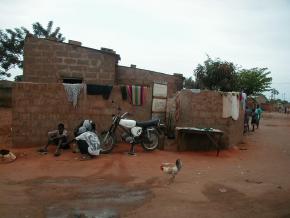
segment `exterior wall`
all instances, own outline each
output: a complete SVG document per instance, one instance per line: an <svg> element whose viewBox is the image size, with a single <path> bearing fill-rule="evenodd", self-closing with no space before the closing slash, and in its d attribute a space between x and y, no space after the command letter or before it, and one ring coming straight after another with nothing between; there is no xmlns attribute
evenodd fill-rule
<svg viewBox="0 0 290 218"><path fill-rule="evenodd" d="M29 82L52 83L62 82L62 78L69 78L73 77L78 78L83 78L85 83L106 84L115 84L115 79L116 65L118 61L119 57L118 55L84 47L77 45L62 43L46 39L39 39L32 36L28 36L25 41L24 50L24 81Z"/></svg>
<svg viewBox="0 0 290 218"><path fill-rule="evenodd" d="M269 103L263 103L262 102L261 107L263 111L271 112L275 111L275 108L273 104Z"/></svg>
<svg viewBox="0 0 290 218"><path fill-rule="evenodd" d="M212 128L214 128L224 131L224 135L222 139L222 143L225 147L232 146L238 144L242 140L243 134L243 128L244 114L240 106L240 114L239 118L236 122L231 118L222 118L222 108L223 110L222 96L220 93L212 91L203 91L200 93L193 93L189 90L183 90L178 94L180 99L179 119L176 121L175 126L184 127ZM172 100L167 101L171 104L171 111L168 110L168 112L175 113L175 101L171 99ZM201 139L197 135L196 139L190 138L186 141L195 141L195 143L203 143Z"/></svg>
<svg viewBox="0 0 290 218"><path fill-rule="evenodd" d="M147 85L151 87L152 87L154 82L167 82L168 88L168 97L172 97L175 93L183 88L183 76L179 74L171 75L156 72L152 71L135 68L132 67L118 66L117 81L118 84L129 85L129 84L140 85Z"/></svg>
<svg viewBox="0 0 290 218"><path fill-rule="evenodd" d="M99 132L106 129L110 126L112 119L112 115L117 112L116 108L120 106L124 112L127 111L131 114L128 118L139 120L145 120L150 119L151 115L152 93L152 89L149 89L148 97L144 106L133 106L126 101L122 100L121 94L119 86L114 86L109 99L105 100L100 96L85 95L83 91L81 93L78 99L78 104L76 108L73 107L71 103L68 102L67 97L62 84L58 83L23 83L15 83L12 94L12 99L13 107L12 111L13 115L12 130L12 141L14 146L39 146L45 144L47 141L47 132L57 128L57 124L61 122L64 123L66 128L69 132L72 139L73 135L73 129L84 119L90 119L95 121L97 130ZM116 102L113 105L112 101Z"/></svg>

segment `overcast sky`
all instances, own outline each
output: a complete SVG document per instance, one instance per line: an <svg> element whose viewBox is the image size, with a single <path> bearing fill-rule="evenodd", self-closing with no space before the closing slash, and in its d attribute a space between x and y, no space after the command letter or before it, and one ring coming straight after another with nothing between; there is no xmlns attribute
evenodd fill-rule
<svg viewBox="0 0 290 218"><path fill-rule="evenodd" d="M30 29L32 23L38 21L46 27L49 20L53 20L55 27L59 26L66 39L81 41L84 46L95 48L105 47L114 49L121 57L120 65L128 66L135 63L140 68L171 74L180 73L187 77L192 76L195 67L206 59L206 54L213 58L219 57L224 60L233 62L244 68L267 67L272 73L274 88L278 89L280 93L279 97L290 100L290 0L207 0L146 0L142 1L132 0L85 0L81 1L53 0L48 1L30 0L0 0L0 29L24 26Z"/></svg>

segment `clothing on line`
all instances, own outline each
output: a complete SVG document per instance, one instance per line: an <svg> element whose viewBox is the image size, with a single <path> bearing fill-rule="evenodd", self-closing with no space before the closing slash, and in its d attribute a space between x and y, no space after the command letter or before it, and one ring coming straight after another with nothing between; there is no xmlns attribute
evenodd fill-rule
<svg viewBox="0 0 290 218"><path fill-rule="evenodd" d="M129 101L132 105L144 105L146 102L147 95L148 89L149 88L145 86L131 85L127 85L127 94Z"/></svg>
<svg viewBox="0 0 290 218"><path fill-rule="evenodd" d="M91 84L87 84L87 95L102 95L105 100L109 99L113 86L107 85L101 85Z"/></svg>
<svg viewBox="0 0 290 218"><path fill-rule="evenodd" d="M76 107L78 99L78 97L81 91L85 86L84 84L71 84L63 83L64 88L67 94L68 100L70 102L72 102L74 107Z"/></svg>

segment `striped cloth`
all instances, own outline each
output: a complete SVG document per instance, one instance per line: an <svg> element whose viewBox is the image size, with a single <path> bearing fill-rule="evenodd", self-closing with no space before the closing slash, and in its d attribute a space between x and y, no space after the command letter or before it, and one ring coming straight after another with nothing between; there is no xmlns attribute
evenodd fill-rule
<svg viewBox="0 0 290 218"><path fill-rule="evenodd" d="M144 105L146 101L147 94L148 88L146 86L128 85L126 86L127 90L127 95L129 100L132 105Z"/></svg>

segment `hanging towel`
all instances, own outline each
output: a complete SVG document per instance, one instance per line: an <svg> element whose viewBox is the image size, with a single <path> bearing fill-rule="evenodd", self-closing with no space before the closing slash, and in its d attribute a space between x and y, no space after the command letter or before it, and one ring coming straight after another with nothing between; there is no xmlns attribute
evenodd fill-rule
<svg viewBox="0 0 290 218"><path fill-rule="evenodd" d="M99 85L91 84L87 84L87 94L90 95L102 95L104 99L108 100L111 93L113 87L108 85Z"/></svg>
<svg viewBox="0 0 290 218"><path fill-rule="evenodd" d="M242 103L243 109L245 112L246 104L247 97L246 93L242 93Z"/></svg>
<svg viewBox="0 0 290 218"><path fill-rule="evenodd" d="M178 92L177 96L176 94L175 102L175 106L176 104L175 109L175 122L176 124L179 120L180 116L180 107L181 103L180 98L180 92Z"/></svg>
<svg viewBox="0 0 290 218"><path fill-rule="evenodd" d="M227 93L228 94L224 93L223 96L223 112L222 117L224 118L228 118L232 116L232 98L231 94Z"/></svg>
<svg viewBox="0 0 290 218"><path fill-rule="evenodd" d="M143 86L131 85L127 85L126 88L127 92L127 96L129 100L129 102L133 105L140 105L138 106L145 104L147 96L148 88L149 87Z"/></svg>
<svg viewBox="0 0 290 218"><path fill-rule="evenodd" d="M141 90L141 86L134 86L133 84L132 89L132 104L135 105L141 105L141 100L142 98L141 93L142 95Z"/></svg>
<svg viewBox="0 0 290 218"><path fill-rule="evenodd" d="M72 102L74 107L76 107L78 98L78 96L80 93L82 88L84 88L84 84L69 84L63 83L64 88L67 94L68 100L70 102Z"/></svg>
<svg viewBox="0 0 290 218"><path fill-rule="evenodd" d="M127 100L128 96L127 95L127 91L126 86L122 86L120 87L122 98L123 100Z"/></svg>
<svg viewBox="0 0 290 218"><path fill-rule="evenodd" d="M146 100L148 93L148 87L144 86L142 86L142 94L141 92L142 99L140 100L142 100L141 104L143 105L146 104Z"/></svg>
<svg viewBox="0 0 290 218"><path fill-rule="evenodd" d="M232 98L232 102L231 113L232 119L237 120L238 120L239 116L239 105L240 105L239 101L239 97L238 95L233 93L231 96Z"/></svg>
<svg viewBox="0 0 290 218"><path fill-rule="evenodd" d="M127 85L126 87L127 93L128 98L130 103L132 104L132 86L131 85Z"/></svg>

